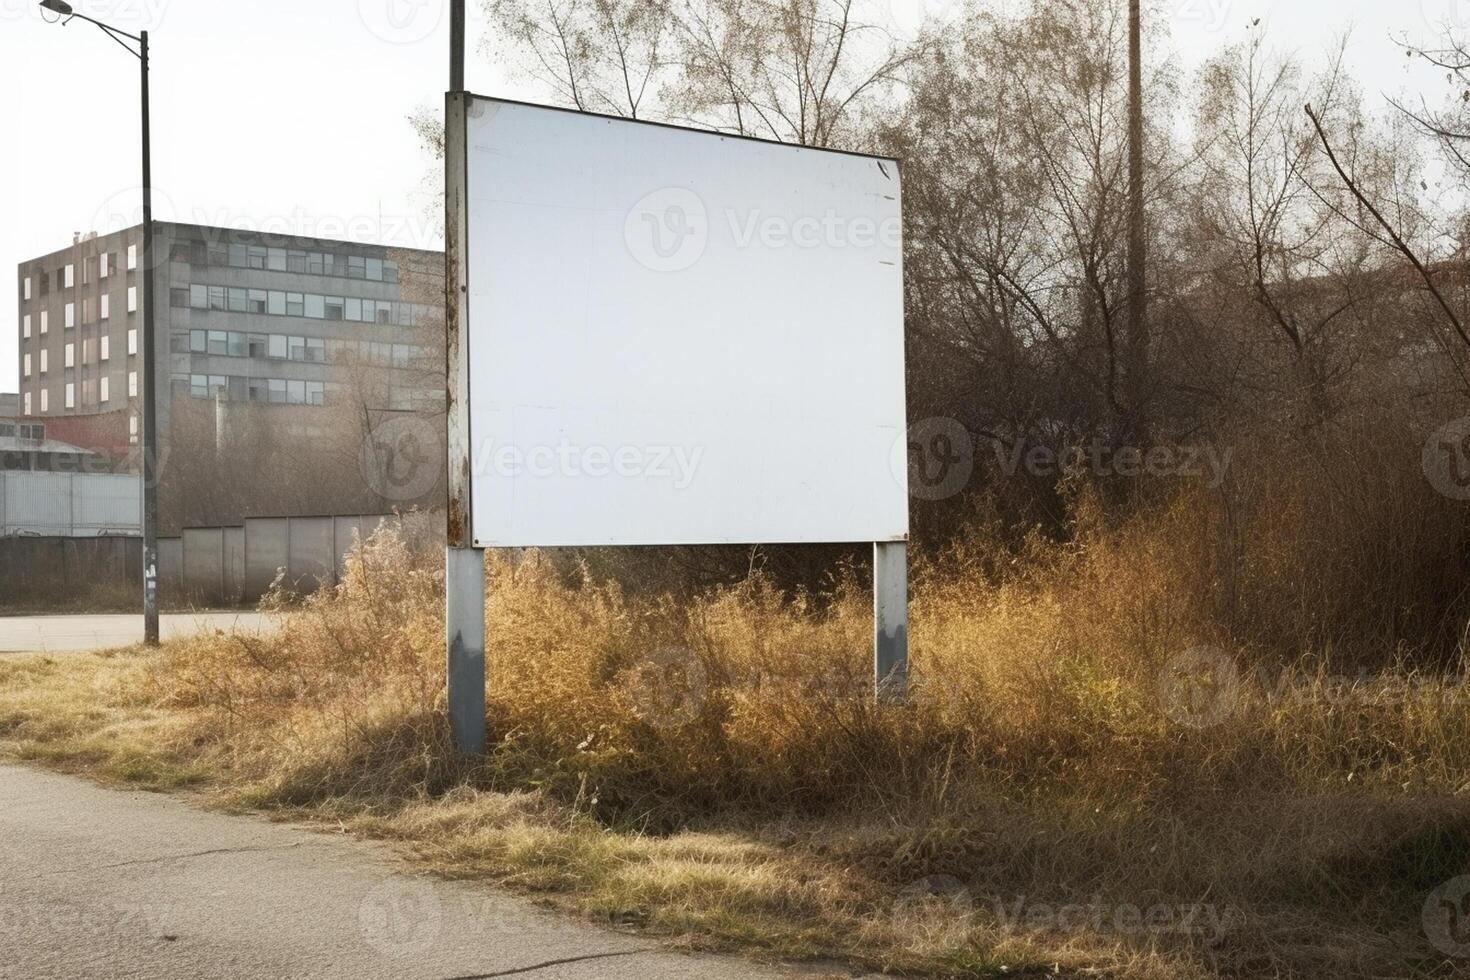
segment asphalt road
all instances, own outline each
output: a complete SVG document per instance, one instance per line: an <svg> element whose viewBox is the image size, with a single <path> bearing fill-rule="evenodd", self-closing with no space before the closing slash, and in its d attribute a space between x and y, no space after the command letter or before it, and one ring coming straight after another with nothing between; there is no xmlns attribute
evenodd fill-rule
<svg viewBox="0 0 1470 980"><path fill-rule="evenodd" d="M173 797L104 789L74 778L0 764L0 978L46 978L433 978L439 980L524 976L540 980L666 980L794 977L797 973L733 959L687 955L658 949L651 940L611 933L546 912L489 887L416 876L383 846L259 819L198 810ZM800 976L833 975L802 970Z"/></svg>
<svg viewBox="0 0 1470 980"><path fill-rule="evenodd" d="M142 614L102 614L98 615L47 615L0 617L0 653L29 652L72 652L130 645L142 641ZM210 629L257 631L270 628L270 618L256 612L202 612L160 615L160 630L163 640Z"/></svg>

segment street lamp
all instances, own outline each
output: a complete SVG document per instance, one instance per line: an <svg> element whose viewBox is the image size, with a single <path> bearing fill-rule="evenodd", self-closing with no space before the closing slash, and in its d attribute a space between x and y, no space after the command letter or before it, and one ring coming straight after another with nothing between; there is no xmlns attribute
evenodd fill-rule
<svg viewBox="0 0 1470 980"><path fill-rule="evenodd" d="M149 51L147 30L136 36L76 12L63 0L40 0L40 7L58 14L63 27L76 17L92 23L140 61L141 71L143 278L143 321L141 351L143 370L141 397L142 406L143 554L144 642L151 647L159 643L157 544L157 450L154 349L154 258L152 212L149 108Z"/></svg>

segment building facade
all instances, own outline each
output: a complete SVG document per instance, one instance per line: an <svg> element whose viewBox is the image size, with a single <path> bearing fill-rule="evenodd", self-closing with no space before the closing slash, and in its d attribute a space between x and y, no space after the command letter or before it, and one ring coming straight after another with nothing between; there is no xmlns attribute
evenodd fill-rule
<svg viewBox="0 0 1470 980"><path fill-rule="evenodd" d="M348 513L356 490L322 467L354 454L352 429L398 413L443 411L442 253L158 222L154 234L155 365L159 444L165 468L160 481L161 525L230 521L259 513L287 514L302 508ZM144 315L142 236L139 225L113 234L77 236L69 247L19 263L19 418L46 421L106 415L116 420L119 439L136 448L139 439ZM252 466L259 479L246 494L226 467L203 468L202 460Z"/></svg>

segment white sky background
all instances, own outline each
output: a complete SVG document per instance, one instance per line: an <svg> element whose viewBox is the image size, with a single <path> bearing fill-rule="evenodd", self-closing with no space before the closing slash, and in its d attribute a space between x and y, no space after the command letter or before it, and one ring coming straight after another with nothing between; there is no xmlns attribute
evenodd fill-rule
<svg viewBox="0 0 1470 980"><path fill-rule="evenodd" d="M431 248L442 245L425 177L431 163L405 119L419 106L440 104L447 81L448 12L446 0L72 0L76 9L135 34L146 27L152 43L153 161L156 218ZM65 28L44 22L33 0L0 0L0 91L6 92L0 170L0 269L0 391L16 391L18 318L14 269L21 260L64 247L74 231L110 231L139 220L138 63L93 26L77 19ZM1391 37L1406 33L1417 43L1431 43L1443 24L1470 29L1470 0L1163 0L1181 62L1191 68L1226 43L1241 40L1251 19L1263 18L1272 45L1315 62L1343 29L1353 28L1347 63L1375 108L1387 93L1423 90L1436 102L1444 90L1438 75L1411 67ZM536 89L511 79L478 54L485 25L477 0L470 0L467 86L476 92L536 100ZM898 27L912 27L927 13L943 16L958 7L956 0L889 0Z"/></svg>

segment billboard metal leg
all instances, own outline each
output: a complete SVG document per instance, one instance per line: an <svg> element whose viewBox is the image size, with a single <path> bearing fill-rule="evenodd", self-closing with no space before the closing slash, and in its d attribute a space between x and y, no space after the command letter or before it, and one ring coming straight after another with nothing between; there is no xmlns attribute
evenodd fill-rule
<svg viewBox="0 0 1470 980"><path fill-rule="evenodd" d="M874 546L874 644L875 688L879 701L904 701L907 695L908 675L908 619L907 546L905 542L877 542Z"/></svg>
<svg viewBox="0 0 1470 980"><path fill-rule="evenodd" d="M448 547L446 551L447 698L450 727L455 748L462 753L478 754L484 751L486 738L485 593L484 551L480 549Z"/></svg>

